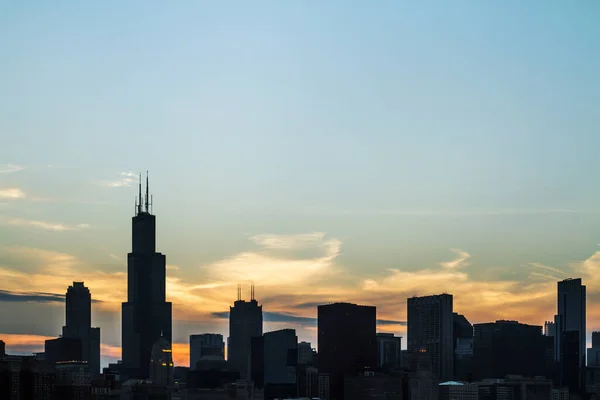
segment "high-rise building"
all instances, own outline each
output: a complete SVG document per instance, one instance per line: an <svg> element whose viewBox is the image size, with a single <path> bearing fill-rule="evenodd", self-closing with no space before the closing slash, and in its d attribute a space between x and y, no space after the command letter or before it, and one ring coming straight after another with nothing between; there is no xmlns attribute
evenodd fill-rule
<svg viewBox="0 0 600 400"><path fill-rule="evenodd" d="M6 349L5 342L1 340L0 341L0 358L2 358L6 353Z"/></svg>
<svg viewBox="0 0 600 400"><path fill-rule="evenodd" d="M326 394L328 399L343 400L344 396L344 376L352 375L377 368L376 315L376 306L365 306L348 303L335 303L331 304L318 306L318 364L319 376L328 377L329 391L319 392Z"/></svg>
<svg viewBox="0 0 600 400"><path fill-rule="evenodd" d="M66 323L62 330L62 337L72 339L80 339L82 348L81 353L81 359L88 362L90 371L92 378L97 378L100 374L100 328L92 328L91 323L91 307L92 301L91 294L88 288L84 286L84 282L73 282L73 285L68 287L66 295Z"/></svg>
<svg viewBox="0 0 600 400"><path fill-rule="evenodd" d="M173 382L173 373L174 369L172 355L172 350L170 342L165 339L162 335L154 344L152 348L151 357L149 367L149 378L154 386L171 386Z"/></svg>
<svg viewBox="0 0 600 400"><path fill-rule="evenodd" d="M592 347L587 349L587 367L600 367L600 332L595 330L592 334Z"/></svg>
<svg viewBox="0 0 600 400"><path fill-rule="evenodd" d="M172 343L172 304L166 301L166 258L164 254L156 252L156 218L151 212L147 178L146 187L145 207L142 206L143 200L141 190L141 181L139 187L139 201L136 207L136 214L132 219L132 252L128 254L127 301L122 304L122 351L123 375L127 378L148 379L151 354L154 343L160 338L162 333L168 342Z"/></svg>
<svg viewBox="0 0 600 400"><path fill-rule="evenodd" d="M396 336L392 333L376 333L377 345L377 365L379 368L392 369L397 369L401 367L401 343L402 337Z"/></svg>
<svg viewBox="0 0 600 400"><path fill-rule="evenodd" d="M453 313L453 334L454 356L454 379L461 381L470 381L473 370L473 337L474 333L473 326L463 314Z"/></svg>
<svg viewBox="0 0 600 400"><path fill-rule="evenodd" d="M78 338L71 338L62 337L54 339L46 340L44 349L45 356L45 360L53 364L61 362L83 361L82 352L82 341ZM87 372L91 373L89 367Z"/></svg>
<svg viewBox="0 0 600 400"><path fill-rule="evenodd" d="M454 351L453 336L453 296L449 294L441 294L429 296L409 298L407 302L408 325L407 332L408 339L407 344L407 349L409 353L425 351L430 354L433 371L441 381L453 379L453 355Z"/></svg>
<svg viewBox="0 0 600 400"><path fill-rule="evenodd" d="M562 343L564 336L564 332L571 331L578 331L579 349L578 348L579 363L579 390L585 389L585 379L586 331L586 287L580 278L568 279L558 282L557 287L557 316L555 317L556 331L555 356L559 364L563 363L561 358L565 351L562 347ZM573 341L573 335L569 335L569 340ZM561 371L567 368L559 367Z"/></svg>
<svg viewBox="0 0 600 400"><path fill-rule="evenodd" d="M191 370L196 370L196 363L203 357L209 356L214 359L221 358L219 359L224 359L224 344L223 335L219 334L206 333L204 334L200 334L190 335L189 339L190 351L190 363L189 365Z"/></svg>
<svg viewBox="0 0 600 400"><path fill-rule="evenodd" d="M475 334L473 344L474 370L477 378L481 379L485 378L502 377L511 374L521 375L525 377L548 376L552 360L547 358L547 350L552 348L552 338L542 335L542 326L538 326L523 324L516 321L501 321L489 323L475 324L474 329Z"/></svg>
<svg viewBox="0 0 600 400"><path fill-rule="evenodd" d="M295 329L282 329L268 332L263 335L264 343L264 398L267 400L278 398L289 398L293 397L297 394L296 377L296 369L298 357L297 348L298 343Z"/></svg>
<svg viewBox="0 0 600 400"><path fill-rule="evenodd" d="M307 365L314 365L316 353L315 349L313 349L311 343L303 341L298 343L298 364Z"/></svg>
<svg viewBox="0 0 600 400"><path fill-rule="evenodd" d="M241 379L246 379L249 377L250 362L251 338L262 336L263 332L263 325L262 306L260 306L254 297L254 286L252 286L251 293L251 301L246 301L241 299L241 287L238 286L238 299L234 302L234 306L230 307L229 320L229 337L228 342L227 357L230 367L239 372Z"/></svg>

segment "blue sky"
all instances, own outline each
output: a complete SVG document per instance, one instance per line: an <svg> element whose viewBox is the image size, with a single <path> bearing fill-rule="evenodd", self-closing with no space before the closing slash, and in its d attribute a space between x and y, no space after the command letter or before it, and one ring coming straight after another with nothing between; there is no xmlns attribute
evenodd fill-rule
<svg viewBox="0 0 600 400"><path fill-rule="evenodd" d="M265 243L250 238L266 234L289 238L317 232L315 246L292 246L294 251L273 264L312 259L335 240L342 244L330 266L345 272L324 282L366 302L377 299L361 292L370 280L385 279L390 270L428 271L462 251L470 261L463 269L472 284L513 281L528 284L533 262L565 272L594 258L600 239L600 190L595 181L600 165L597 155L600 94L600 6L596 1L471 2L260 1L256 2L76 2L46 3L23 1L0 5L0 135L0 165L21 167L19 171L0 173L1 268L32 273L39 267L10 253L14 248L38 249L74 257L81 274L90 271L119 272L129 247L130 221L136 189L128 173L149 170L159 224L159 246L184 282L215 281L209 269L241 254L265 255ZM406 310L382 305L382 318L402 320ZM5 195L17 188L24 196ZM67 290L68 280L56 292Z"/></svg>

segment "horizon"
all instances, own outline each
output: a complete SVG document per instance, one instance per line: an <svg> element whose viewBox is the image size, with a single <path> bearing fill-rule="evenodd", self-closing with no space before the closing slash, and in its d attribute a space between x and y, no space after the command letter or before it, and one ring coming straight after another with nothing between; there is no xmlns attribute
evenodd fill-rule
<svg viewBox="0 0 600 400"><path fill-rule="evenodd" d="M157 217L157 250L167 258L167 301L173 302L173 352L176 365L187 364L189 334L218 333L228 336L227 314L239 283L255 282L257 300L264 306L265 331L293 327L299 339L316 346L316 304L343 301L377 306L378 330L406 337L406 298L446 292L454 295L454 309L474 324L505 319L542 326L557 313L556 281L579 276L587 287L587 343L592 331L600 330L600 186L594 183L598 171L600 67L600 2L507 4L433 1L427 6L384 1L376 8L357 1L295 4L264 0L232 6L185 1L172 6L132 2L38 4L26 1L0 5L1 76L6 77L0 99L0 333L9 353L32 353L59 334L65 318L64 294L73 281L83 281L92 293L92 325L101 328L102 366L121 358L121 303L126 297L126 254L131 251L131 217L137 190L138 169L149 170L154 213Z"/></svg>

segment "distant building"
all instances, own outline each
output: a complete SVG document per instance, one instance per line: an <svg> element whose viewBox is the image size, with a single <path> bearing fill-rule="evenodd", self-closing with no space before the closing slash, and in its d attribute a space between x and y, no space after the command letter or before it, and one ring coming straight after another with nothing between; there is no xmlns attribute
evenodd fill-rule
<svg viewBox="0 0 600 400"><path fill-rule="evenodd" d="M433 366L431 354L427 353L427 349L421 349L417 351L407 353L405 360L405 364L408 371L408 399L413 400L438 400L438 386L439 380L433 370Z"/></svg>
<svg viewBox="0 0 600 400"><path fill-rule="evenodd" d="M510 374L528 377L547 376L550 362L547 350L552 348L552 338L542 335L542 327L524 324L513 321L500 321L489 323L475 324L475 333L473 345L474 369L478 378L499 378Z"/></svg>
<svg viewBox="0 0 600 400"><path fill-rule="evenodd" d="M586 286L582 284L582 280L579 278L575 279L568 279L558 282L557 287L557 307L558 311L555 320L556 328L555 355L559 364L560 376L561 385L569 385L570 390L576 392L585 388L586 329ZM578 376L577 387L573 387L572 376L572 365L566 365L562 358L566 351L562 344L564 337L564 332L569 331L576 331L578 344L577 356L579 361L577 374ZM575 340L575 334L569 334L569 340ZM573 349L572 342L569 347ZM569 359L572 360L572 353Z"/></svg>
<svg viewBox="0 0 600 400"><path fill-rule="evenodd" d="M587 367L600 367L600 332L594 331L592 334L592 347L587 349Z"/></svg>
<svg viewBox="0 0 600 400"><path fill-rule="evenodd" d="M59 337L61 338L46 340L45 343L45 357L46 361L53 363L69 361L83 361L82 352L82 348L83 348L81 339L77 338L71 338ZM91 371L88 366L88 370L91 374Z"/></svg>
<svg viewBox="0 0 600 400"><path fill-rule="evenodd" d="M251 338L262 336L263 332L263 323L262 308L254 298L254 287L252 286L250 301L241 300L241 288L238 287L238 300L234 302L234 306L230 307L229 320L228 360L231 367L240 372L241 379L246 379L249 377L250 361L250 354Z"/></svg>
<svg viewBox="0 0 600 400"><path fill-rule="evenodd" d="M312 347L311 343L303 341L298 344L298 364L314 365L315 361L316 351Z"/></svg>
<svg viewBox="0 0 600 400"><path fill-rule="evenodd" d="M399 400L403 400L408 392L408 384L405 376L401 374L386 374L371 371L344 378L344 398L347 400L367 400L372 399Z"/></svg>
<svg viewBox="0 0 600 400"><path fill-rule="evenodd" d="M348 303L336 303L318 306L318 367L320 376L327 376L330 386L327 399L344 400L344 376L348 376L375 369L377 364L376 324L376 307L370 306L364 306ZM325 381L320 379L319 386Z"/></svg>
<svg viewBox="0 0 600 400"><path fill-rule="evenodd" d="M479 390L479 400L517 399L528 400L552 400L554 394L552 380L540 377L536 378L527 378L517 375L510 375L502 379L486 379L477 383Z"/></svg>
<svg viewBox="0 0 600 400"><path fill-rule="evenodd" d="M62 338L80 339L82 348L81 353L81 359L88 362L92 378L97 378L100 374L100 328L93 328L91 325L91 307L92 301L91 294L88 288L84 286L84 282L73 282L73 285L68 287L66 295L66 323L62 330ZM65 346L66 342L61 344Z"/></svg>
<svg viewBox="0 0 600 400"><path fill-rule="evenodd" d="M88 363L84 361L65 361L56 363L55 368L56 373L55 390L55 397L58 399L72 399L83 400L91 398L91 381L92 381L90 369Z"/></svg>
<svg viewBox="0 0 600 400"><path fill-rule="evenodd" d="M196 368L196 364L202 357L206 356L219 357L224 359L224 351L225 343L224 345L223 335L219 334L206 333L202 334L190 335L189 339L190 353L190 369L195 370Z"/></svg>
<svg viewBox="0 0 600 400"><path fill-rule="evenodd" d="M315 398L319 396L319 389L318 370L316 367L305 364L299 364L296 369L297 379L296 378L298 393L298 397L303 398Z"/></svg>
<svg viewBox="0 0 600 400"><path fill-rule="evenodd" d="M54 392L56 375L53 366L46 362L37 360L32 356L17 356L5 355L0 362L0 399L22 399L51 400L55 399Z"/></svg>
<svg viewBox="0 0 600 400"><path fill-rule="evenodd" d="M377 367L392 370L402 368L401 347L402 336L396 336L392 333L376 333L377 347Z"/></svg>
<svg viewBox="0 0 600 400"><path fill-rule="evenodd" d="M461 382L451 381L439 383L438 390L439 396L439 400L478 400L479 398L478 385L474 384L466 384Z"/></svg>
<svg viewBox="0 0 600 400"><path fill-rule="evenodd" d="M409 353L425 350L431 358L433 371L440 380L449 380L453 378L454 361L453 326L454 321L453 312L453 296L449 294L441 294L429 296L409 298L407 302L408 325L407 332L407 348Z"/></svg>
<svg viewBox="0 0 600 400"><path fill-rule="evenodd" d="M146 195L143 199L140 178L138 202L135 214L132 218L132 250L127 256L127 301L122 303L122 374L125 379L147 379L153 345L162 335L170 344L172 340L172 303L166 301L166 256L156 251L156 217L151 212L151 205L147 177L146 182Z"/></svg>
<svg viewBox="0 0 600 400"><path fill-rule="evenodd" d="M149 368L149 374L150 380L154 386L170 387L173 383L173 364L171 344L167 341L165 337L161 336L155 343L152 348L151 357Z"/></svg>
<svg viewBox="0 0 600 400"><path fill-rule="evenodd" d="M0 340L0 360L6 353L6 346L4 341Z"/></svg>
<svg viewBox="0 0 600 400"><path fill-rule="evenodd" d="M270 400L278 398L288 398L297 394L296 377L296 369L298 356L297 351L297 337L294 329L283 329L265 333L263 336L264 340L264 394L265 400Z"/></svg>

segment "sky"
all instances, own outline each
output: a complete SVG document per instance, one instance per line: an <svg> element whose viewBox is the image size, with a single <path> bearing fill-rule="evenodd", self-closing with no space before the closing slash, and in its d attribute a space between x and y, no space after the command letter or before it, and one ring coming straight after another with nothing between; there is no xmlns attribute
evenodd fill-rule
<svg viewBox="0 0 600 400"><path fill-rule="evenodd" d="M454 309L475 323L506 319L541 325L556 313L556 281L581 276L588 289L588 331L600 328L600 187L597 183L600 116L600 3L594 0L517 2L429 1L202 1L154 2L134 1L3 2L0 6L0 335L10 353L42 352L44 339L58 336L64 323L64 294L72 281L84 281L93 295L93 325L101 327L103 364L120 358L120 303L126 299L126 255L131 249L131 228L138 173L148 170L158 228L157 249L168 257L167 298L174 303L174 354L177 365L188 365L188 335L207 332L228 334L227 313L241 282L247 300L251 280L265 312L265 331L293 327L299 338L316 344L316 305L340 300L377 306L379 330L406 336L406 297L446 292L454 294Z"/></svg>

